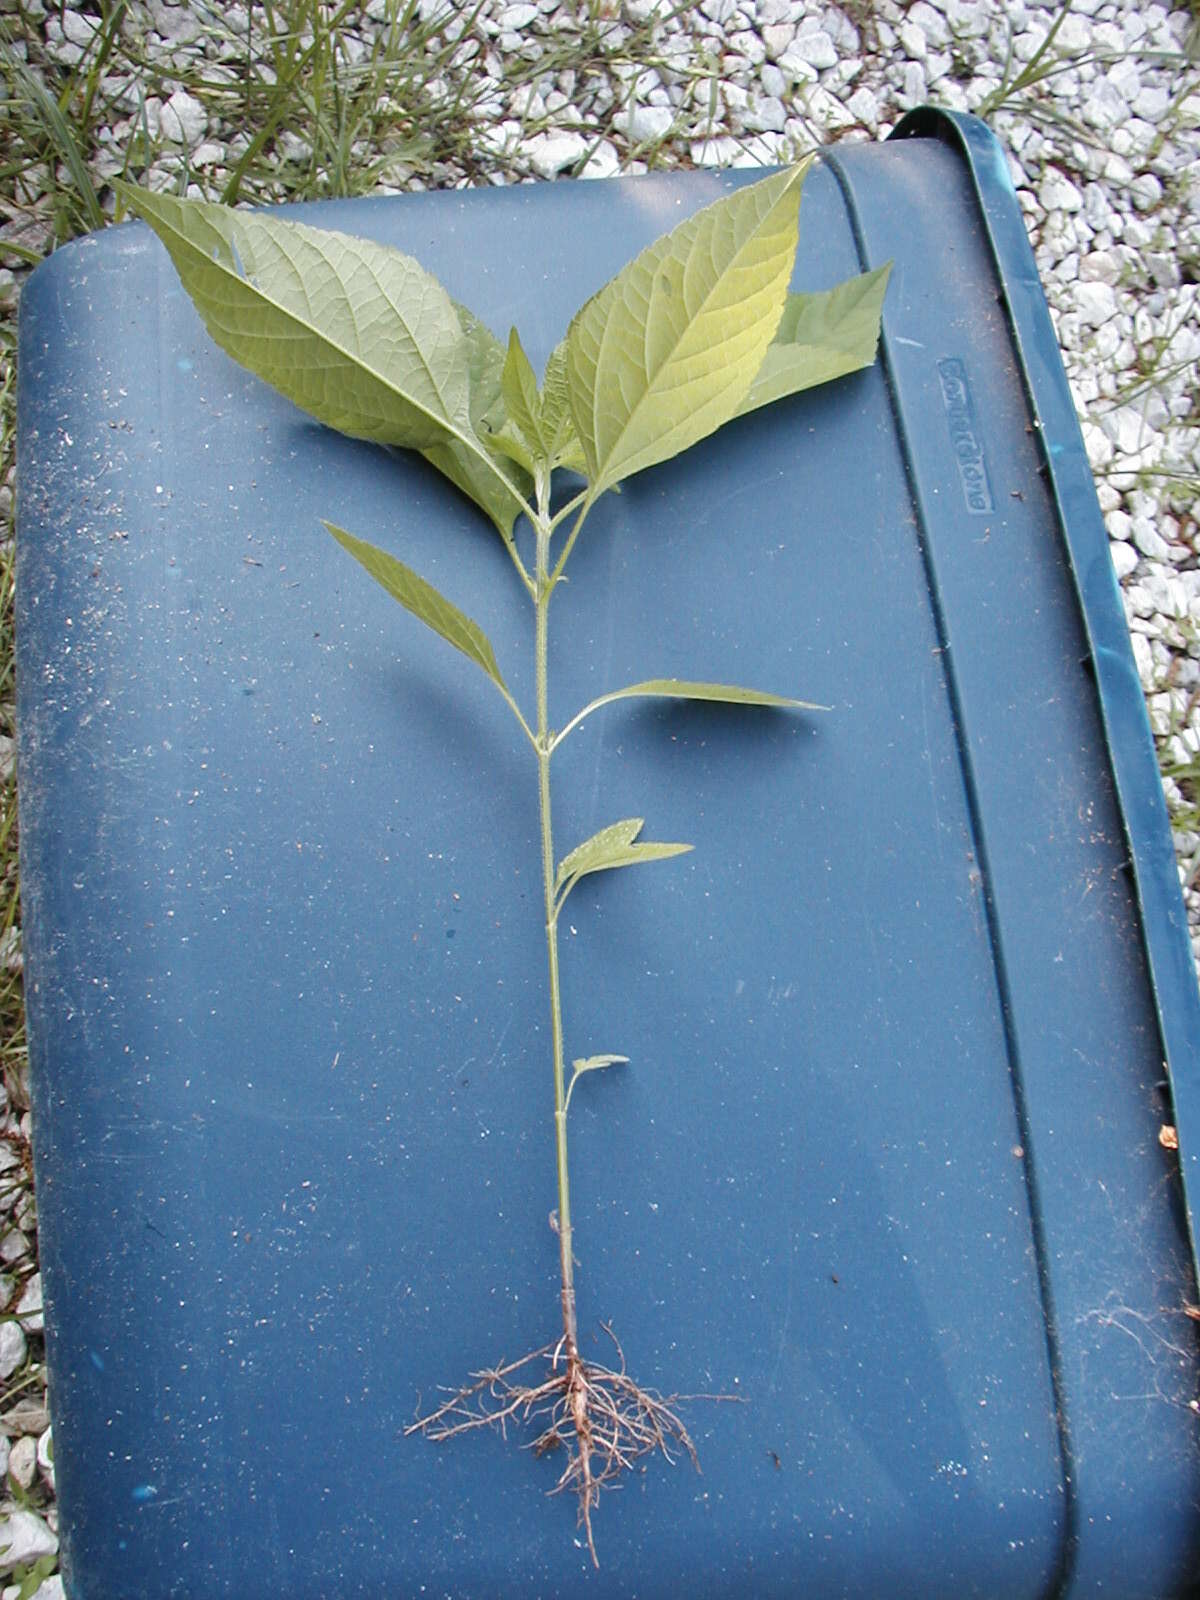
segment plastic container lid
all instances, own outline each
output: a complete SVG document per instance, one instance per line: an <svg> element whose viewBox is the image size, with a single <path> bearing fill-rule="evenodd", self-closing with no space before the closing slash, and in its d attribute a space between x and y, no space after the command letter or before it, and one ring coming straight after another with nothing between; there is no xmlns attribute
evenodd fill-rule
<svg viewBox="0 0 1200 1600"><path fill-rule="evenodd" d="M150 233L123 227L58 251L26 288L21 322L19 598L22 843L41 1236L64 1566L73 1600L262 1595L912 1596L1182 1593L1195 1569L1200 1471L1187 1205L1159 1123L1178 1123L1184 1175L1194 1171L1197 999L1160 787L1101 522L1041 292L999 148L977 122L921 114L886 144L833 151L806 183L796 287L818 288L895 257L878 366L740 421L675 463L633 479L594 511L552 618L555 717L620 684L663 674L747 683L831 705L821 717L622 705L593 716L556 757L556 834L563 849L622 815L697 848L682 860L581 885L562 933L568 1049L621 1051L632 1065L582 1085L571 1108L581 1330L597 1355L610 1319L635 1377L664 1391L735 1394L743 1404L683 1403L704 1471L652 1461L596 1512L601 1570L593 1573L567 1501L543 1501L557 1468L489 1434L436 1447L402 1433L422 1398L556 1336L554 1172L533 765L484 678L385 599L327 539L321 515L392 549L486 627L518 699L532 693L531 617L495 534L421 462L344 440L312 424L213 348ZM515 320L536 363L579 303L644 243L753 172L696 173L313 205L304 216L409 250L502 335Z"/></svg>

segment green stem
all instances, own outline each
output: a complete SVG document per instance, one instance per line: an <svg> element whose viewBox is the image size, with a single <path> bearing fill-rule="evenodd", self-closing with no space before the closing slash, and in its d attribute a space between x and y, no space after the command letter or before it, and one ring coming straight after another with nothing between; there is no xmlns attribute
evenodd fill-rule
<svg viewBox="0 0 1200 1600"><path fill-rule="evenodd" d="M540 493L537 521L535 667L536 674L537 728L535 743L538 766L539 811L550 1000L554 1090L554 1107L564 1355L569 1363L577 1356L577 1331L566 1118L566 1096L558 955L557 917L550 778L552 743L549 726L548 683L548 611L553 582L548 569L550 532L547 508Z"/></svg>

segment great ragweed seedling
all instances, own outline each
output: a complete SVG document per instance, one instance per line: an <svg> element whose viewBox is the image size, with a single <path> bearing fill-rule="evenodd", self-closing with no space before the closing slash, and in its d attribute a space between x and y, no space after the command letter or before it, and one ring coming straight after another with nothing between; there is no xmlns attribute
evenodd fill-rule
<svg viewBox="0 0 1200 1600"><path fill-rule="evenodd" d="M562 1446L567 1458L556 1487L573 1491L593 1561L592 1513L602 1487L647 1453L696 1452L672 1401L641 1387L627 1374L621 1354L612 1368L587 1360L579 1351L568 1152L568 1111L581 1077L626 1062L624 1055L601 1051L567 1061L560 999L558 925L567 898L585 875L661 860L692 848L688 844L642 840L643 818L619 819L557 858L552 823L551 758L584 717L621 698L663 697L791 709L808 703L778 694L724 684L652 678L601 694L556 730L550 723L549 605L593 504L627 477L679 454L739 415L870 364L875 356L887 266L817 294L790 294L804 163L743 188L700 211L641 252L577 312L539 381L513 328L506 347L411 257L367 241L212 204L178 200L120 185L122 199L155 228L214 339L224 350L320 421L351 436L418 451L484 511L496 527L532 606L536 704L531 718L517 705L484 630L396 557L327 522L334 539L404 608L472 661L492 681L531 747L536 771L552 1049L561 1335L523 1359L480 1372L408 1430L443 1440L468 1429L524 1421L536 1427L535 1452ZM583 485L555 510L551 482L561 468ZM523 515L533 532L533 570L522 560L513 529Z"/></svg>

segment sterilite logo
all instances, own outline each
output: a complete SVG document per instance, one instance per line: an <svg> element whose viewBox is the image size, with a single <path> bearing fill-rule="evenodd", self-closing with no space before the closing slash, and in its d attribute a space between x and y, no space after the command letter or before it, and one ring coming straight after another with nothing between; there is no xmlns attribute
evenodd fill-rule
<svg viewBox="0 0 1200 1600"><path fill-rule="evenodd" d="M967 509L974 514L989 514L994 508L983 448L978 435L971 394L963 363L956 359L943 359L936 364L950 435Z"/></svg>

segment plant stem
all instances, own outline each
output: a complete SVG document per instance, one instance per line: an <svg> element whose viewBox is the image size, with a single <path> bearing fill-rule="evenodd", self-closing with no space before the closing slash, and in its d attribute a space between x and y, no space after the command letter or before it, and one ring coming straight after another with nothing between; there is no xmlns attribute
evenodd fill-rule
<svg viewBox="0 0 1200 1600"><path fill-rule="evenodd" d="M554 1106L564 1355L569 1364L577 1357L577 1330L566 1121L566 1097L558 958L557 917L550 778L552 743L549 726L548 689L548 613L553 584L548 568L550 536L548 512L541 491L535 528L537 539L535 597L536 616L535 655L537 712L536 749L538 766L539 810L551 1018L554 1090Z"/></svg>

